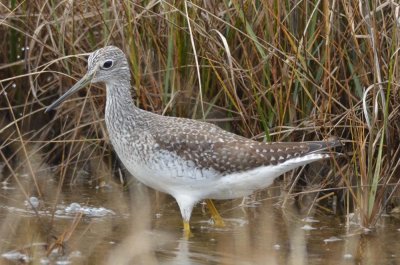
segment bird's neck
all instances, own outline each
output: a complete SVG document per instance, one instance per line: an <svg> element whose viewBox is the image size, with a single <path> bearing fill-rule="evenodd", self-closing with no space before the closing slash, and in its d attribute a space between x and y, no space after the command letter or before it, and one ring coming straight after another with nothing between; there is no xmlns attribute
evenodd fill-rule
<svg viewBox="0 0 400 265"><path fill-rule="evenodd" d="M130 90L130 81L125 79L121 79L115 82L106 83L107 90L106 103L106 118L110 118L116 120L123 118L127 119L127 116L138 114L141 110L135 106L132 97Z"/></svg>

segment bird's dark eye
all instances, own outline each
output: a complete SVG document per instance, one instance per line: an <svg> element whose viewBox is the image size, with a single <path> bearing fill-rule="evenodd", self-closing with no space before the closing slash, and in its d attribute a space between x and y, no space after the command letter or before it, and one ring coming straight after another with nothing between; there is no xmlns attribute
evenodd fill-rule
<svg viewBox="0 0 400 265"><path fill-rule="evenodd" d="M102 68L107 69L111 68L113 64L113 61L109 60L107 61L105 61L102 66Z"/></svg>

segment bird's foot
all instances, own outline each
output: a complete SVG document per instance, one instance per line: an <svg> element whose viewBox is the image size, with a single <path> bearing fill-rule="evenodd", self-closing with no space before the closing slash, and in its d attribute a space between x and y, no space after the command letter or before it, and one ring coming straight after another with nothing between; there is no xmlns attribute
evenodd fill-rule
<svg viewBox="0 0 400 265"><path fill-rule="evenodd" d="M208 209L209 209L211 215L214 222L214 225L217 227L225 227L225 223L223 219L220 215L211 199L207 199L206 201Z"/></svg>
<svg viewBox="0 0 400 265"><path fill-rule="evenodd" d="M189 222L187 221L183 221L183 231L184 239L190 239L188 238L193 237L193 235L191 231Z"/></svg>

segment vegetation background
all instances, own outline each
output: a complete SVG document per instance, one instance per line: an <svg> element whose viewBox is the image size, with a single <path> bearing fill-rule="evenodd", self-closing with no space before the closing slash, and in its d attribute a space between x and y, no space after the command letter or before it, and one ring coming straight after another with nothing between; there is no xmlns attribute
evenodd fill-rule
<svg viewBox="0 0 400 265"><path fill-rule="evenodd" d="M56 111L46 114L43 109L75 83L86 72L85 54L106 45L116 45L127 53L131 66L133 91L136 102L141 108L161 114L201 119L218 124L226 129L249 138L268 141L322 140L333 135L343 139L345 156L333 162L333 170L326 173L322 179L308 180L313 185L320 183L314 191L330 188L345 213L356 212L362 227L374 227L381 213L398 205L396 189L400 180L399 173L399 89L400 5L394 1L310 1L157 1L51 1L47 0L27 1L10 0L0 3L0 132L1 181L17 183L21 199L36 196L48 202L59 201L64 189L93 182L100 186L110 183L125 183L109 142L103 120L105 91L101 86L94 86L79 93ZM45 183L50 174L55 181L52 187Z"/></svg>

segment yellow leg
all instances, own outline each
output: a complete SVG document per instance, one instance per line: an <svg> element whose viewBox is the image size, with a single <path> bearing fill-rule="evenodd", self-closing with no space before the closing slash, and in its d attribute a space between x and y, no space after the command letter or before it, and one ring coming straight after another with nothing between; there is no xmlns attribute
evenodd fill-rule
<svg viewBox="0 0 400 265"><path fill-rule="evenodd" d="M193 234L191 232L190 225L188 221L183 221L183 225L184 229L183 228L184 236L187 239L193 236Z"/></svg>
<svg viewBox="0 0 400 265"><path fill-rule="evenodd" d="M207 199L206 202L207 206L214 221L215 226L220 227L224 227L225 225L225 224L222 218L218 212L214 204L211 199Z"/></svg>

